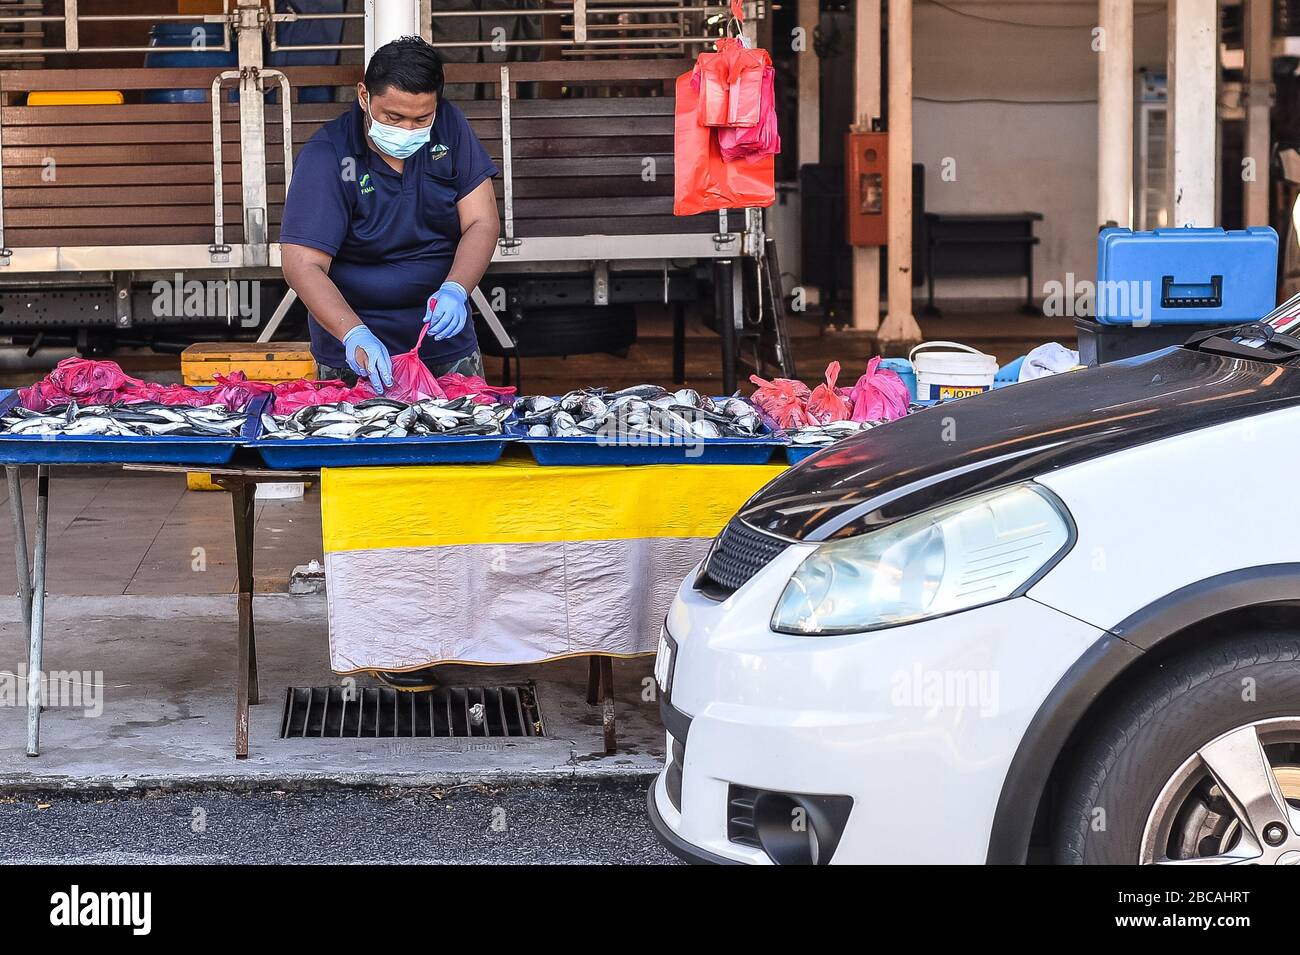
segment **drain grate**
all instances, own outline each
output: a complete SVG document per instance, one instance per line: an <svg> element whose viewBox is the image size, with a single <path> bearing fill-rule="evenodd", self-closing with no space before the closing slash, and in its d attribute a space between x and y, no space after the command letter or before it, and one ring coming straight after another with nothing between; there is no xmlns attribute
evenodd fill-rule
<svg viewBox="0 0 1300 955"><path fill-rule="evenodd" d="M280 738L528 738L545 736L533 684L492 686L442 687L416 692L400 692L390 687L290 687L287 691Z"/></svg>

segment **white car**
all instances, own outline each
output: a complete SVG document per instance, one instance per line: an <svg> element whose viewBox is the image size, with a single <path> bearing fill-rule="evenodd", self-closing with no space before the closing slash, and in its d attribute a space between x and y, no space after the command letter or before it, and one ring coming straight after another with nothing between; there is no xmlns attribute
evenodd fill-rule
<svg viewBox="0 0 1300 955"><path fill-rule="evenodd" d="M725 528L668 613L656 667L669 755L649 794L649 815L663 842L685 859L721 863L1280 863L1300 861L1300 527L1287 503L1300 470L1300 366L1300 341L1282 337L1256 348L1227 337L1007 388L926 410L823 450L760 490Z"/></svg>

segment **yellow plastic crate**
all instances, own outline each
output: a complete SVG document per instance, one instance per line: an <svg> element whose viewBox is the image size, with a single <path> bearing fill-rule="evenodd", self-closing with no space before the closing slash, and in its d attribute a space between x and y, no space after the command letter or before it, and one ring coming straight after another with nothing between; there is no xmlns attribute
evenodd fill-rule
<svg viewBox="0 0 1300 955"><path fill-rule="evenodd" d="M181 367L184 383L191 386L212 385L216 374L228 375L235 371L241 371L252 381L277 382L316 377L316 364L311 355L309 342L245 343L213 342L193 344L185 349L181 357ZM220 490L207 473L192 472L187 475L187 487L191 490Z"/></svg>

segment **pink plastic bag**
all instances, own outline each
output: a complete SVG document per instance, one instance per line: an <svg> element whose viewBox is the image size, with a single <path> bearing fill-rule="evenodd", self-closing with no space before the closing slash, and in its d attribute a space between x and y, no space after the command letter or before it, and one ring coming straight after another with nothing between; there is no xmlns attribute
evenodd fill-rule
<svg viewBox="0 0 1300 955"><path fill-rule="evenodd" d="M272 412L277 415L291 414L303 408L321 404L330 404L342 401L358 401L375 396L367 381L360 382L355 386L349 386L339 380L313 381L298 379L293 381L278 383L273 388L274 398Z"/></svg>
<svg viewBox="0 0 1300 955"><path fill-rule="evenodd" d="M745 159L751 160L779 154L781 150L781 141L778 130L774 85L776 72L773 67L766 67L762 80L759 121L754 125L745 127L724 126L718 129L718 142L723 161L730 162Z"/></svg>
<svg viewBox="0 0 1300 955"><path fill-rule="evenodd" d="M802 427L814 423L805 410L805 404L812 393L805 384L797 380L777 378L769 382L756 375L752 375L749 380L758 386L752 397L753 403L781 429Z"/></svg>
<svg viewBox="0 0 1300 955"><path fill-rule="evenodd" d="M822 424L849 419L852 409L852 403L836 389L836 383L841 369L840 362L832 361L826 369L825 382L814 389L806 402L806 413L817 423Z"/></svg>
<svg viewBox="0 0 1300 955"><path fill-rule="evenodd" d="M490 386L481 376L467 376L457 373L452 373L438 377L437 381L449 400L469 395L478 404L495 404L513 401L517 391L516 387L503 387Z"/></svg>
<svg viewBox="0 0 1300 955"><path fill-rule="evenodd" d="M106 392L116 392L128 384L139 385L140 381L125 374L116 362L68 358L59 362L47 379L68 398L79 399Z"/></svg>
<svg viewBox="0 0 1300 955"><path fill-rule="evenodd" d="M906 384L893 370L879 368L881 357L875 357L869 361L866 372L858 381L850 392L852 404L851 420L860 422L871 421L892 421L907 415L910 405L910 394Z"/></svg>
<svg viewBox="0 0 1300 955"><path fill-rule="evenodd" d="M205 396L208 403L224 405L228 410L235 411L243 410L253 400L262 395L271 393L274 387L270 382L251 382L243 372L237 370L226 376L218 374L213 375L217 385Z"/></svg>
<svg viewBox="0 0 1300 955"><path fill-rule="evenodd" d="M442 399L447 397L437 379L420 358L419 349L429 329L429 324L425 323L422 327L414 347L409 351L392 357L392 386L385 389L384 396L400 401L415 402L430 398ZM367 389L369 384L365 382Z"/></svg>

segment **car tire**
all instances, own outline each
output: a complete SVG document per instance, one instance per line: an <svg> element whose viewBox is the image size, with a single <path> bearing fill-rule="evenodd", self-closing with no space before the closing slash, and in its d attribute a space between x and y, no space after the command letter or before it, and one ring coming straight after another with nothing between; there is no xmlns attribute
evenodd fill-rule
<svg viewBox="0 0 1300 955"><path fill-rule="evenodd" d="M1121 694L1081 746L1059 794L1052 858L1059 864L1135 864L1143 860L1143 842L1149 821L1157 832L1157 799L1163 807L1172 783L1211 741L1247 726L1276 726L1291 717L1300 725L1300 634L1280 631L1255 631L1214 640L1169 660ZM1204 784L1215 783L1201 762Z"/></svg>

